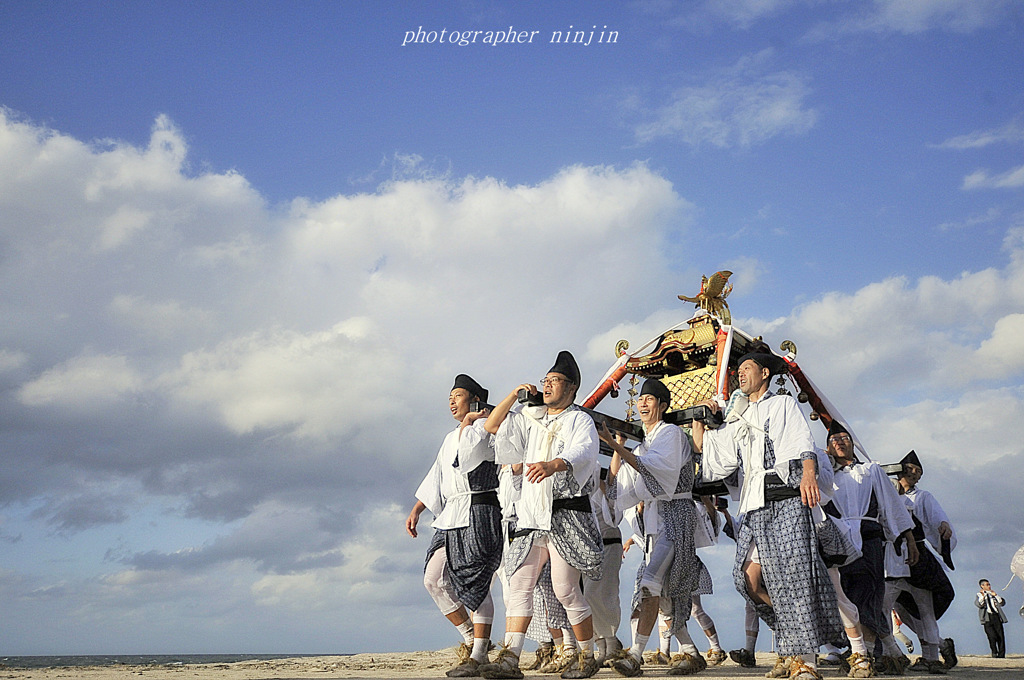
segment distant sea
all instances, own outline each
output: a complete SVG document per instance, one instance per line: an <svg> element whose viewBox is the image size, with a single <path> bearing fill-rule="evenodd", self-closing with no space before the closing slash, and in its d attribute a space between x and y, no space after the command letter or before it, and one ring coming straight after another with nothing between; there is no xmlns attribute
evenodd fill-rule
<svg viewBox="0 0 1024 680"><path fill-rule="evenodd" d="M0 668L45 668L75 666L153 665L173 665L230 663L253 660L265 660L322 656L328 655L300 654L184 654L182 655L96 655L36 656L0 656ZM330 656L347 656L342 654L330 654Z"/></svg>

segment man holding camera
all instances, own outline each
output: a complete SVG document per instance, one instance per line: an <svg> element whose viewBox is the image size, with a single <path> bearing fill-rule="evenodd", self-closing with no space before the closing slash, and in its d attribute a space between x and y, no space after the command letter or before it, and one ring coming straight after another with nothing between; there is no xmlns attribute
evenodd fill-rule
<svg viewBox="0 0 1024 680"><path fill-rule="evenodd" d="M843 632L833 585L820 555L810 509L820 502L815 446L809 427L794 398L769 390L772 377L786 370L784 360L764 351L741 356L738 367L740 390L733 395L725 415L725 425L710 431L702 421L693 421L694 447L703 454L703 476L706 481L723 480L739 468L744 472L739 511L746 515L737 535L737 555L733 574L736 587L775 631L780 659L789 658L787 675L793 680L821 680L816 667L816 653L822 644L842 640ZM718 412L719 406L713 399L703 403Z"/></svg>
<svg viewBox="0 0 1024 680"><path fill-rule="evenodd" d="M434 534L426 558L424 585L442 613L463 634L464 642L460 645L458 663L446 673L450 677L470 677L478 675L478 667L487 662L494 608L490 590L493 575L499 566L502 555L501 510L497 495L498 473L494 460L493 437L483 428L488 392L468 375L459 374L449 395L449 409L459 425L445 437L433 465L416 492L417 501L406 521L407 533L416 539L419 516L428 508L434 515ZM466 609L474 612L472 622Z"/></svg>
<svg viewBox="0 0 1024 680"><path fill-rule="evenodd" d="M981 589L976 596L975 605L979 610L979 619L983 626L990 644L991 656L995 658L1005 658L1005 641L1003 625L1007 620L1002 608L1006 600L992 590L990 583L987 579L983 579L978 582Z"/></svg>
<svg viewBox="0 0 1024 680"><path fill-rule="evenodd" d="M552 580L556 596L565 609L580 648L579 657L562 672L562 678L587 678L601 668L594 656L594 631L591 611L580 586L580 575L600 579L604 547L589 497L599 477L599 442L593 419L573 403L580 384L580 371L571 353L562 351L541 383L542 393L533 384L521 384L496 406L487 419L485 429L494 435L497 464L523 464L522 492L516 503L517 517L506 552L505 567L509 580L505 642L494 663L480 668L481 675L488 678L523 678L518 664L533 611L533 590L545 564L550 562ZM520 400L537 404L516 406ZM542 394L542 403L536 403L538 394Z"/></svg>

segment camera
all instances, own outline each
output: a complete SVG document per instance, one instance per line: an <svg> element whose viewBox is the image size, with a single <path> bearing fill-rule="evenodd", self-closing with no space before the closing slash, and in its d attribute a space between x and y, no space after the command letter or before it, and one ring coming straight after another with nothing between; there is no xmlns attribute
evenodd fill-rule
<svg viewBox="0 0 1024 680"><path fill-rule="evenodd" d="M493 410L493 407L485 402L475 401L470 403L469 409L472 413L481 412L485 410Z"/></svg>
<svg viewBox="0 0 1024 680"><path fill-rule="evenodd" d="M528 406L542 406L544 403L543 398L543 394L538 392L531 392L524 388L517 391L517 398L519 403L525 404Z"/></svg>

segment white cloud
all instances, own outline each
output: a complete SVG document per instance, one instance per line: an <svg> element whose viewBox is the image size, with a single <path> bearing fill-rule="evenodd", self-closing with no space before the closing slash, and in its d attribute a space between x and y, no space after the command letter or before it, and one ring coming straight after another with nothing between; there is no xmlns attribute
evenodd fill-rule
<svg viewBox="0 0 1024 680"><path fill-rule="evenodd" d="M1017 144L1024 142L1024 127L1017 121L1013 121L1001 127L975 131L968 134L952 137L935 146L941 148L960 150L977 149L1000 143Z"/></svg>
<svg viewBox="0 0 1024 680"><path fill-rule="evenodd" d="M769 58L766 52L741 61L727 73L710 78L706 84L679 87L669 94L665 103L640 112L643 122L636 125L634 131L638 142L648 143L661 138L668 138L696 146L708 144L719 148L756 146L780 135L803 135L813 127L817 119L817 110L807 107L806 101L811 92L806 75L788 71L765 72L763 64Z"/></svg>
<svg viewBox="0 0 1024 680"><path fill-rule="evenodd" d="M863 32L914 34L934 30L957 33L968 33L995 25L1014 8L1013 0L872 0L868 2L857 0L705 0L699 3L686 3L683 10L669 23L689 28L706 30L716 24L725 23L745 31L761 23L799 12L804 17L838 15L836 19L825 20L812 29L808 37L818 40L837 35ZM673 14L680 11L675 4L648 2L643 5L648 12L660 14Z"/></svg>
<svg viewBox="0 0 1024 680"><path fill-rule="evenodd" d="M982 342L974 354L973 367L968 363L967 370L974 368L988 378L997 379L1002 378L1011 379L1024 369L1024 313L1015 313L1005 316L997 321L990 337Z"/></svg>
<svg viewBox="0 0 1024 680"><path fill-rule="evenodd" d="M26 366L28 356L23 352L0 349L0 373L11 371Z"/></svg>
<svg viewBox="0 0 1024 680"><path fill-rule="evenodd" d="M998 24L1013 8L1013 0L874 0L870 3L860 2L846 2L849 12L840 12L838 18L824 20L809 31L806 38L813 41L823 41L850 34L865 33L914 35L930 31L968 34Z"/></svg>
<svg viewBox="0 0 1024 680"><path fill-rule="evenodd" d="M986 170L977 170L964 178L962 188L966 190L983 189L1016 188L1024 186L1024 164L1003 173L992 175Z"/></svg>
<svg viewBox="0 0 1024 680"><path fill-rule="evenodd" d="M109 306L109 312L115 319L143 337L166 339L178 334L200 332L210 327L212 323L211 314L205 310L185 307L178 301L151 302L139 296L121 294L114 297Z"/></svg>
<svg viewBox="0 0 1024 680"><path fill-rule="evenodd" d="M945 222L939 225L938 229L941 231L947 231L972 228L978 225L991 223L1002 217L1002 211L994 207L989 209L983 214L971 216L963 220L956 222Z"/></svg>
<svg viewBox="0 0 1024 680"><path fill-rule="evenodd" d="M744 292L754 291L758 288L762 277L766 274L767 270L764 264L755 257L735 257L724 264L723 269L734 272L729 280L741 297Z"/></svg>
<svg viewBox="0 0 1024 680"><path fill-rule="evenodd" d="M1021 422L1024 417L1024 392L1016 388L971 390L950 395L938 395L933 399L925 399L880 413L870 428L862 428L868 434L865 443L872 455L883 462L895 462L911 448L926 456L929 461L959 469L981 466L1009 456L1022 457L1024 449L1007 424ZM951 488L938 497L949 499Z"/></svg>
<svg viewBox="0 0 1024 680"><path fill-rule="evenodd" d="M862 24L864 30L889 31L912 34L935 29L966 33L992 25L1004 15L1004 11L1013 4L1007 0L874 0L873 6Z"/></svg>
<svg viewBox="0 0 1024 680"><path fill-rule="evenodd" d="M253 597L260 606L280 608L297 611L346 611L356 615L367 608L383 608L402 601L404 595L422 587L421 567L426 544L423 540L413 541L400 530L409 511L393 504L361 513L359 530L338 549L343 558L343 565L295 573L267 574L252 585Z"/></svg>
<svg viewBox="0 0 1024 680"><path fill-rule="evenodd" d="M79 410L94 410L112 406L142 389L144 385L142 377L130 366L127 356L83 355L69 360L45 371L38 377L23 385L18 394L20 401L27 406L59 406Z"/></svg>
<svg viewBox="0 0 1024 680"><path fill-rule="evenodd" d="M212 409L232 432L243 434L257 430L290 427L300 436L322 437L346 433L363 421L367 414L386 406L383 396L368 396L354 386L376 383L394 386L400 377L398 359L392 354L368 318L354 318L339 323L327 331L304 333L283 330L227 340L211 350L197 350L184 355L179 369L161 378L181 408Z"/></svg>

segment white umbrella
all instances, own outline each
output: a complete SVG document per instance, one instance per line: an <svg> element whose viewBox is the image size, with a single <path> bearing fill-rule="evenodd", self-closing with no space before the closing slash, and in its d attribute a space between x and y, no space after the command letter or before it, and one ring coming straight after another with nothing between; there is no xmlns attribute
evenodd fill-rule
<svg viewBox="0 0 1024 680"><path fill-rule="evenodd" d="M1010 569L1013 575L1007 585L1003 590L1005 590L1012 581L1014 576L1020 577L1024 581L1024 545L1022 545L1020 549L1018 549L1012 558L1010 564ZM1024 604L1018 613L1024 618Z"/></svg>

